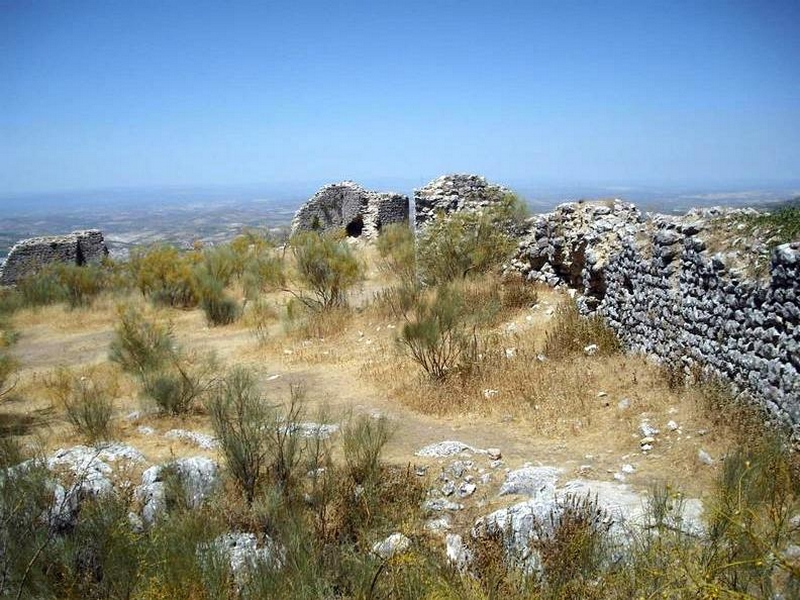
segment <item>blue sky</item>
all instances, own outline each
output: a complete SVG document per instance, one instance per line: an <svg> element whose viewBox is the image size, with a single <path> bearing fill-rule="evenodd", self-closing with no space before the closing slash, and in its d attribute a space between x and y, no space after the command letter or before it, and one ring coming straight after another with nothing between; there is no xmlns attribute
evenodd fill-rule
<svg viewBox="0 0 800 600"><path fill-rule="evenodd" d="M257 182L404 179L423 181L446 172L476 172L503 182L700 185L743 185L800 180L800 2L629 1L625 2L425 1L379 2L251 2L145 1L49 2L0 0L0 194L116 186L238 184Z"/></svg>

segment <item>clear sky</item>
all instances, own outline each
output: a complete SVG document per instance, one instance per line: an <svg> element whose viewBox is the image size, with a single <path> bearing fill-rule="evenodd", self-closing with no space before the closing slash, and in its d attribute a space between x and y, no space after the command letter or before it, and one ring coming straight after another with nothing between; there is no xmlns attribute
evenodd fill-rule
<svg viewBox="0 0 800 600"><path fill-rule="evenodd" d="M259 182L395 178L426 179L448 172L476 172L498 181L687 184L778 182L800 178L800 1L592 1L325 1L317 2L81 1L0 0L0 194L113 186L236 184Z"/></svg>

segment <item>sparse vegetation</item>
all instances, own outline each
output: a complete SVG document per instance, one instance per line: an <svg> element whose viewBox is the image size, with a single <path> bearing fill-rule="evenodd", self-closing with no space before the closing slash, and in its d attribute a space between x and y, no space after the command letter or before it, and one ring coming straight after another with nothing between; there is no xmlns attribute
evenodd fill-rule
<svg viewBox="0 0 800 600"><path fill-rule="evenodd" d="M294 294L305 305L314 309L326 309L345 306L347 302L347 294L350 288L362 278L361 266L350 248L346 243L331 236L312 233L300 233L292 238L290 243L300 284L306 288Z"/></svg>
<svg viewBox="0 0 800 600"><path fill-rule="evenodd" d="M210 400L209 411L216 436L220 441L228 468L248 504L252 504L256 494L264 480L268 466L270 437L268 431L276 426L276 410L257 392L255 379L251 373L240 368L234 370L223 379Z"/></svg>
<svg viewBox="0 0 800 600"><path fill-rule="evenodd" d="M417 263L421 280L429 286L487 272L500 266L510 255L517 244L510 233L520 223L524 206L515 196L507 196L504 201L479 212L462 212L446 215L440 215L419 234L417 242Z"/></svg>
<svg viewBox="0 0 800 600"><path fill-rule="evenodd" d="M544 354L549 358L563 358L575 353L582 353L587 345L596 345L596 354L602 356L612 354L620 350L620 343L614 331L605 324L600 316L585 317L580 314L574 302L564 302L557 306L553 324L549 330L544 348Z"/></svg>
<svg viewBox="0 0 800 600"><path fill-rule="evenodd" d="M89 444L109 440L112 434L111 420L113 411L113 398L116 392L115 381L100 376L95 370L89 370L82 373L74 373L64 368L59 368L48 381L47 386L58 406L64 410L67 419L77 433Z"/></svg>
<svg viewBox="0 0 800 600"><path fill-rule="evenodd" d="M421 296L403 326L399 341L405 347L412 358L430 377L440 380L450 375L469 354L474 344L474 338L465 327L463 297L453 287L441 287L431 296Z"/></svg>
<svg viewBox="0 0 800 600"><path fill-rule="evenodd" d="M402 285L413 285L416 280L416 246L414 232L408 223L398 223L388 225L382 230L375 245L381 257L381 269L397 278Z"/></svg>
<svg viewBox="0 0 800 600"><path fill-rule="evenodd" d="M163 476L166 509L156 521L141 528L129 520L142 503L123 486L118 493L84 497L69 526L54 518L52 478L40 456L20 467L26 450L0 436L0 596L27 598L125 598L129 600L248 598L498 598L565 599L794 597L799 594L800 566L788 549L800 543L797 459L762 429L763 417L739 409L731 392L715 382L691 380L671 388L657 369L618 353L617 337L598 320L582 318L574 303L514 276L499 277L494 268L502 258L474 247L470 265L417 286L409 229L386 227L378 241L384 272L372 307L348 310L347 295L360 276L359 249L322 236L293 241L294 286L283 281L283 261L263 235L243 235L227 246L181 253L160 247L135 257L137 289L162 307L127 302L119 306L109 356L114 366L58 371L44 378L23 362L20 397L33 399L44 386L87 444L131 431L125 422L112 431L111 399L121 407L137 394L114 391L112 378L141 390L170 421L212 425L224 466L222 484L197 508L168 468ZM394 421L371 414L368 394L385 392L387 398L421 412L448 415L454 431L477 414L488 428L500 423L560 449L566 439L579 459L599 435L615 459L638 451L637 440L606 441L611 426L635 432L640 414L671 415L696 440L697 423L689 423L688 403L718 430L702 436L703 443L718 444L714 466L697 466L697 448L690 445L691 464L679 453L677 437L667 438L640 468L660 469L673 459L694 478L720 476L705 499L705 532L681 520L683 496L674 487L656 486L642 527L616 531L595 497L560 497L559 509L534 523L528 554L510 554L511 527L469 531L475 517L468 509L451 515L452 531L462 532L471 560L462 572L449 563L420 506L429 489L440 488L438 466L422 477L413 465L383 459L394 426L410 432L402 411ZM294 378L310 382L308 403L339 399L338 388L320 389L333 370L343 391L366 405L324 434L306 424L306 401ZM220 354L229 362L249 365L232 369L192 347L193 340L213 345L199 311L181 312L189 289L210 323L229 323L241 313L260 345L240 336ZM235 573L219 534L245 532L272 552L270 560L252 560ZM0 298L4 332L68 313L62 306L15 313L23 291ZM409 539L408 550L381 557L372 547L397 531ZM17 379L4 333L0 357L0 393ZM267 333L282 306L286 306L291 336ZM282 364L292 365L291 382L264 380ZM245 303L216 311L208 301L241 298ZM18 355L25 361L38 358L29 342ZM550 321L536 316L546 306L557 307ZM56 426L52 443L62 444L63 434ZM168 447L154 435L155 453ZM592 357L583 351L590 343L598 346ZM633 408L616 407L624 396ZM742 450L724 445L735 438ZM588 461L606 469L601 457ZM97 310L112 312L104 300ZM329 422L322 411L316 423Z"/></svg>
<svg viewBox="0 0 800 600"><path fill-rule="evenodd" d="M800 200L796 199L786 205L773 211L762 213L757 215L739 218L741 222L750 234L757 234L762 240L767 240L770 248L800 239Z"/></svg>
<svg viewBox="0 0 800 600"><path fill-rule="evenodd" d="M143 313L132 305L120 305L117 310L118 320L114 337L111 343L109 356L112 361L120 365L124 370L140 376L155 370L165 364L174 351L175 343L171 325L159 323L145 319Z"/></svg>

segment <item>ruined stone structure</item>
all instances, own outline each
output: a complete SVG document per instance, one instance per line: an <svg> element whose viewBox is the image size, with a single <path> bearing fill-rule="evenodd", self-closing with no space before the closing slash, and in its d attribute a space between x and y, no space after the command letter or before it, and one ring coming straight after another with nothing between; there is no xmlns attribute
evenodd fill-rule
<svg viewBox="0 0 800 600"><path fill-rule="evenodd" d="M409 197L400 194L369 191L350 180L325 186L315 193L296 213L292 223L292 233L299 231L327 231L344 228L349 236L370 238L375 237L382 227L388 224L407 221L409 217Z"/></svg>
<svg viewBox="0 0 800 600"><path fill-rule="evenodd" d="M697 209L682 217L641 214L635 206L616 200L603 203L569 203L532 220L531 231L522 241L510 267L526 274L529 279L578 289L580 306L585 313L602 315L628 348L689 369L696 364L728 380L759 402L772 417L791 426L797 436L800 429L800 243L783 244L769 255L761 242L744 238L734 219L747 210Z"/></svg>
<svg viewBox="0 0 800 600"><path fill-rule="evenodd" d="M488 183L484 177L468 174L448 174L440 177L432 181L422 188L414 191L415 217L415 226L419 228L435 216L439 212L448 213L466 210L478 210L486 207L512 193L511 190L502 186Z"/></svg>
<svg viewBox="0 0 800 600"><path fill-rule="evenodd" d="M12 247L0 273L0 285L13 285L25 276L33 273L45 266L57 262L61 262L81 265L100 261L109 254L101 231L94 229L93 230L77 231L67 235L30 238L19 242Z"/></svg>

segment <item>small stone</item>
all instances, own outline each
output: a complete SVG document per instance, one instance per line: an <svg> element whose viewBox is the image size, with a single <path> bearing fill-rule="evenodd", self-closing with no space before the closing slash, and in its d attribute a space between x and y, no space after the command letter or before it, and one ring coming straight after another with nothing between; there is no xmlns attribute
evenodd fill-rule
<svg viewBox="0 0 800 600"><path fill-rule="evenodd" d="M445 496L449 496L455 493L456 489L454 483L450 482L447 482L440 488L443 495Z"/></svg>
<svg viewBox="0 0 800 600"><path fill-rule="evenodd" d="M636 470L634 466L630 464L623 464L621 468L622 473L628 474L632 474L636 472Z"/></svg>
<svg viewBox="0 0 800 600"><path fill-rule="evenodd" d="M500 467L504 464L503 461L498 459L499 460L492 460L489 464L489 465L492 469L496 469Z"/></svg>
<svg viewBox="0 0 800 600"><path fill-rule="evenodd" d="M388 559L398 554L406 552L411 547L411 540L399 532L392 534L384 540L373 545L372 552L384 559Z"/></svg>
<svg viewBox="0 0 800 600"><path fill-rule="evenodd" d="M588 356L594 356L597 352L599 347L595 344L591 344L586 346L585 346L583 350L585 355Z"/></svg>
<svg viewBox="0 0 800 600"><path fill-rule="evenodd" d="M597 395L597 398L604 398L608 396L607 392L603 391L599 391Z"/></svg>
<svg viewBox="0 0 800 600"><path fill-rule="evenodd" d="M492 460L498 460L502 458L502 453L500 449L498 448L489 448L486 450L488 457Z"/></svg>
<svg viewBox="0 0 800 600"><path fill-rule="evenodd" d="M679 425L673 420L670 420L667 424L667 428L671 431L676 431L679 429Z"/></svg>
<svg viewBox="0 0 800 600"><path fill-rule="evenodd" d="M647 445L651 445L655 442L655 438L651 436L647 436L640 439L640 445L642 446Z"/></svg>
<svg viewBox="0 0 800 600"><path fill-rule="evenodd" d="M422 506L424 510L433 512L452 511L457 511L463 509L463 505L450 501L444 498L433 498L425 501Z"/></svg>
<svg viewBox="0 0 800 600"><path fill-rule="evenodd" d="M702 449L698 449L698 459L701 463L705 465L709 465L709 466L714 464L714 460L709 453Z"/></svg>
<svg viewBox="0 0 800 600"><path fill-rule="evenodd" d="M644 437L653 437L659 433L658 429L651 425L646 421L642 421L639 426L639 430L640 434Z"/></svg>
<svg viewBox="0 0 800 600"><path fill-rule="evenodd" d="M484 398L488 400L498 395L499 394L499 390L493 389L485 389L483 392Z"/></svg>
<svg viewBox="0 0 800 600"><path fill-rule="evenodd" d="M443 516L427 521L425 525L425 529L429 531L437 532L449 530L451 526L449 517L445 516Z"/></svg>
<svg viewBox="0 0 800 600"><path fill-rule="evenodd" d="M476 491L477 487L474 483L464 483L459 487L458 492L459 497L463 498L471 496Z"/></svg>
<svg viewBox="0 0 800 600"><path fill-rule="evenodd" d="M622 398L618 403L618 409L623 410L627 410L630 406L630 400L627 398Z"/></svg>

